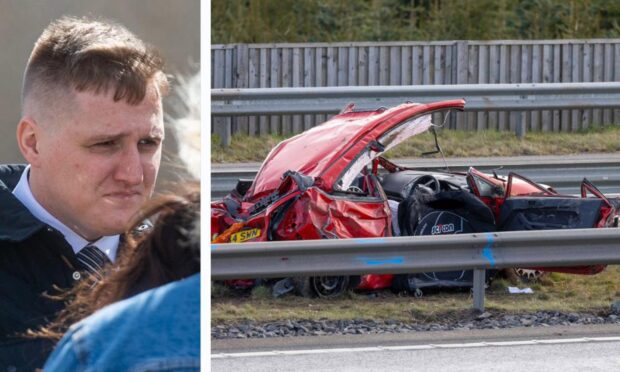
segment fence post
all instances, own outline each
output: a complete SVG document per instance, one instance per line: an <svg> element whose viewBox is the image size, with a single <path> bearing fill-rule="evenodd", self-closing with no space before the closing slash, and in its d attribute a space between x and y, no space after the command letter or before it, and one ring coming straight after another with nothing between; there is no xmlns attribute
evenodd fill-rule
<svg viewBox="0 0 620 372"><path fill-rule="evenodd" d="M481 312L484 311L485 282L485 269L473 269L473 308Z"/></svg>

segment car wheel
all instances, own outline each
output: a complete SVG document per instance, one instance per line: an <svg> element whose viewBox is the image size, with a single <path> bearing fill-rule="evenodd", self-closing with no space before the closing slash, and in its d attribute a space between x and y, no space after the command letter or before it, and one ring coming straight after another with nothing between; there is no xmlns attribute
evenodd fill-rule
<svg viewBox="0 0 620 372"><path fill-rule="evenodd" d="M295 287L298 294L304 297L311 298L317 297L322 298L331 298L339 296L345 292L349 287L349 276L318 276L314 277L298 277L294 278Z"/></svg>
<svg viewBox="0 0 620 372"><path fill-rule="evenodd" d="M512 270L519 280L523 282L534 282L539 280L548 275L548 272L532 269L517 268L513 268Z"/></svg>

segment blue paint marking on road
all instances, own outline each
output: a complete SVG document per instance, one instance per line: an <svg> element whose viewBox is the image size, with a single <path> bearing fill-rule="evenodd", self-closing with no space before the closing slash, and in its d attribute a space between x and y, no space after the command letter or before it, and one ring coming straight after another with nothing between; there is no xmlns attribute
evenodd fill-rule
<svg viewBox="0 0 620 372"><path fill-rule="evenodd" d="M380 243L384 244L387 243L386 239L382 238L365 238L361 239L354 239L355 242L359 244L369 244Z"/></svg>
<svg viewBox="0 0 620 372"><path fill-rule="evenodd" d="M394 256L396 257L385 258L387 259L382 259L363 257L357 257L357 260L361 261L365 264L369 266L374 266L394 264L403 264L404 262L404 257L400 256Z"/></svg>
<svg viewBox="0 0 620 372"><path fill-rule="evenodd" d="M492 268L495 266L495 260L493 256L492 248L494 243L494 237L492 233L486 233L487 240L487 244L483 249L482 255L488 260Z"/></svg>

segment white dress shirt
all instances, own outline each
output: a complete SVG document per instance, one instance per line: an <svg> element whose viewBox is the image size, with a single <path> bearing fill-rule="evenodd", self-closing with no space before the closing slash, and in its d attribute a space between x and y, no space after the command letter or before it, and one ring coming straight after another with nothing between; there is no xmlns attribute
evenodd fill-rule
<svg viewBox="0 0 620 372"><path fill-rule="evenodd" d="M62 233L66 240L71 246L73 250L76 254L88 244L94 245L106 254L111 261L114 262L118 248L120 237L119 235L108 236L104 236L93 242L88 241L76 233L61 222L41 206L32 193L29 185L28 178L30 166L29 164L22 174L18 183L12 192L17 199L29 210L32 215L44 223L52 227Z"/></svg>

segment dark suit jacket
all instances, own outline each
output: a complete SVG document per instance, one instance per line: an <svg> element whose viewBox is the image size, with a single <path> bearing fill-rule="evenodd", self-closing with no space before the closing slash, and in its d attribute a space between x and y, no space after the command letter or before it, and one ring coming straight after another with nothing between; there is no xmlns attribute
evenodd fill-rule
<svg viewBox="0 0 620 372"><path fill-rule="evenodd" d="M73 286L79 278L75 273L81 270L72 248L66 241L61 233L38 220L13 196L12 191L26 166L20 165L0 165L0 365L4 370L31 371L42 366L53 347L52 342L22 338L18 335L29 329L35 329L53 319L64 306L62 302L45 298L42 294L59 294L55 287L67 289Z"/></svg>

